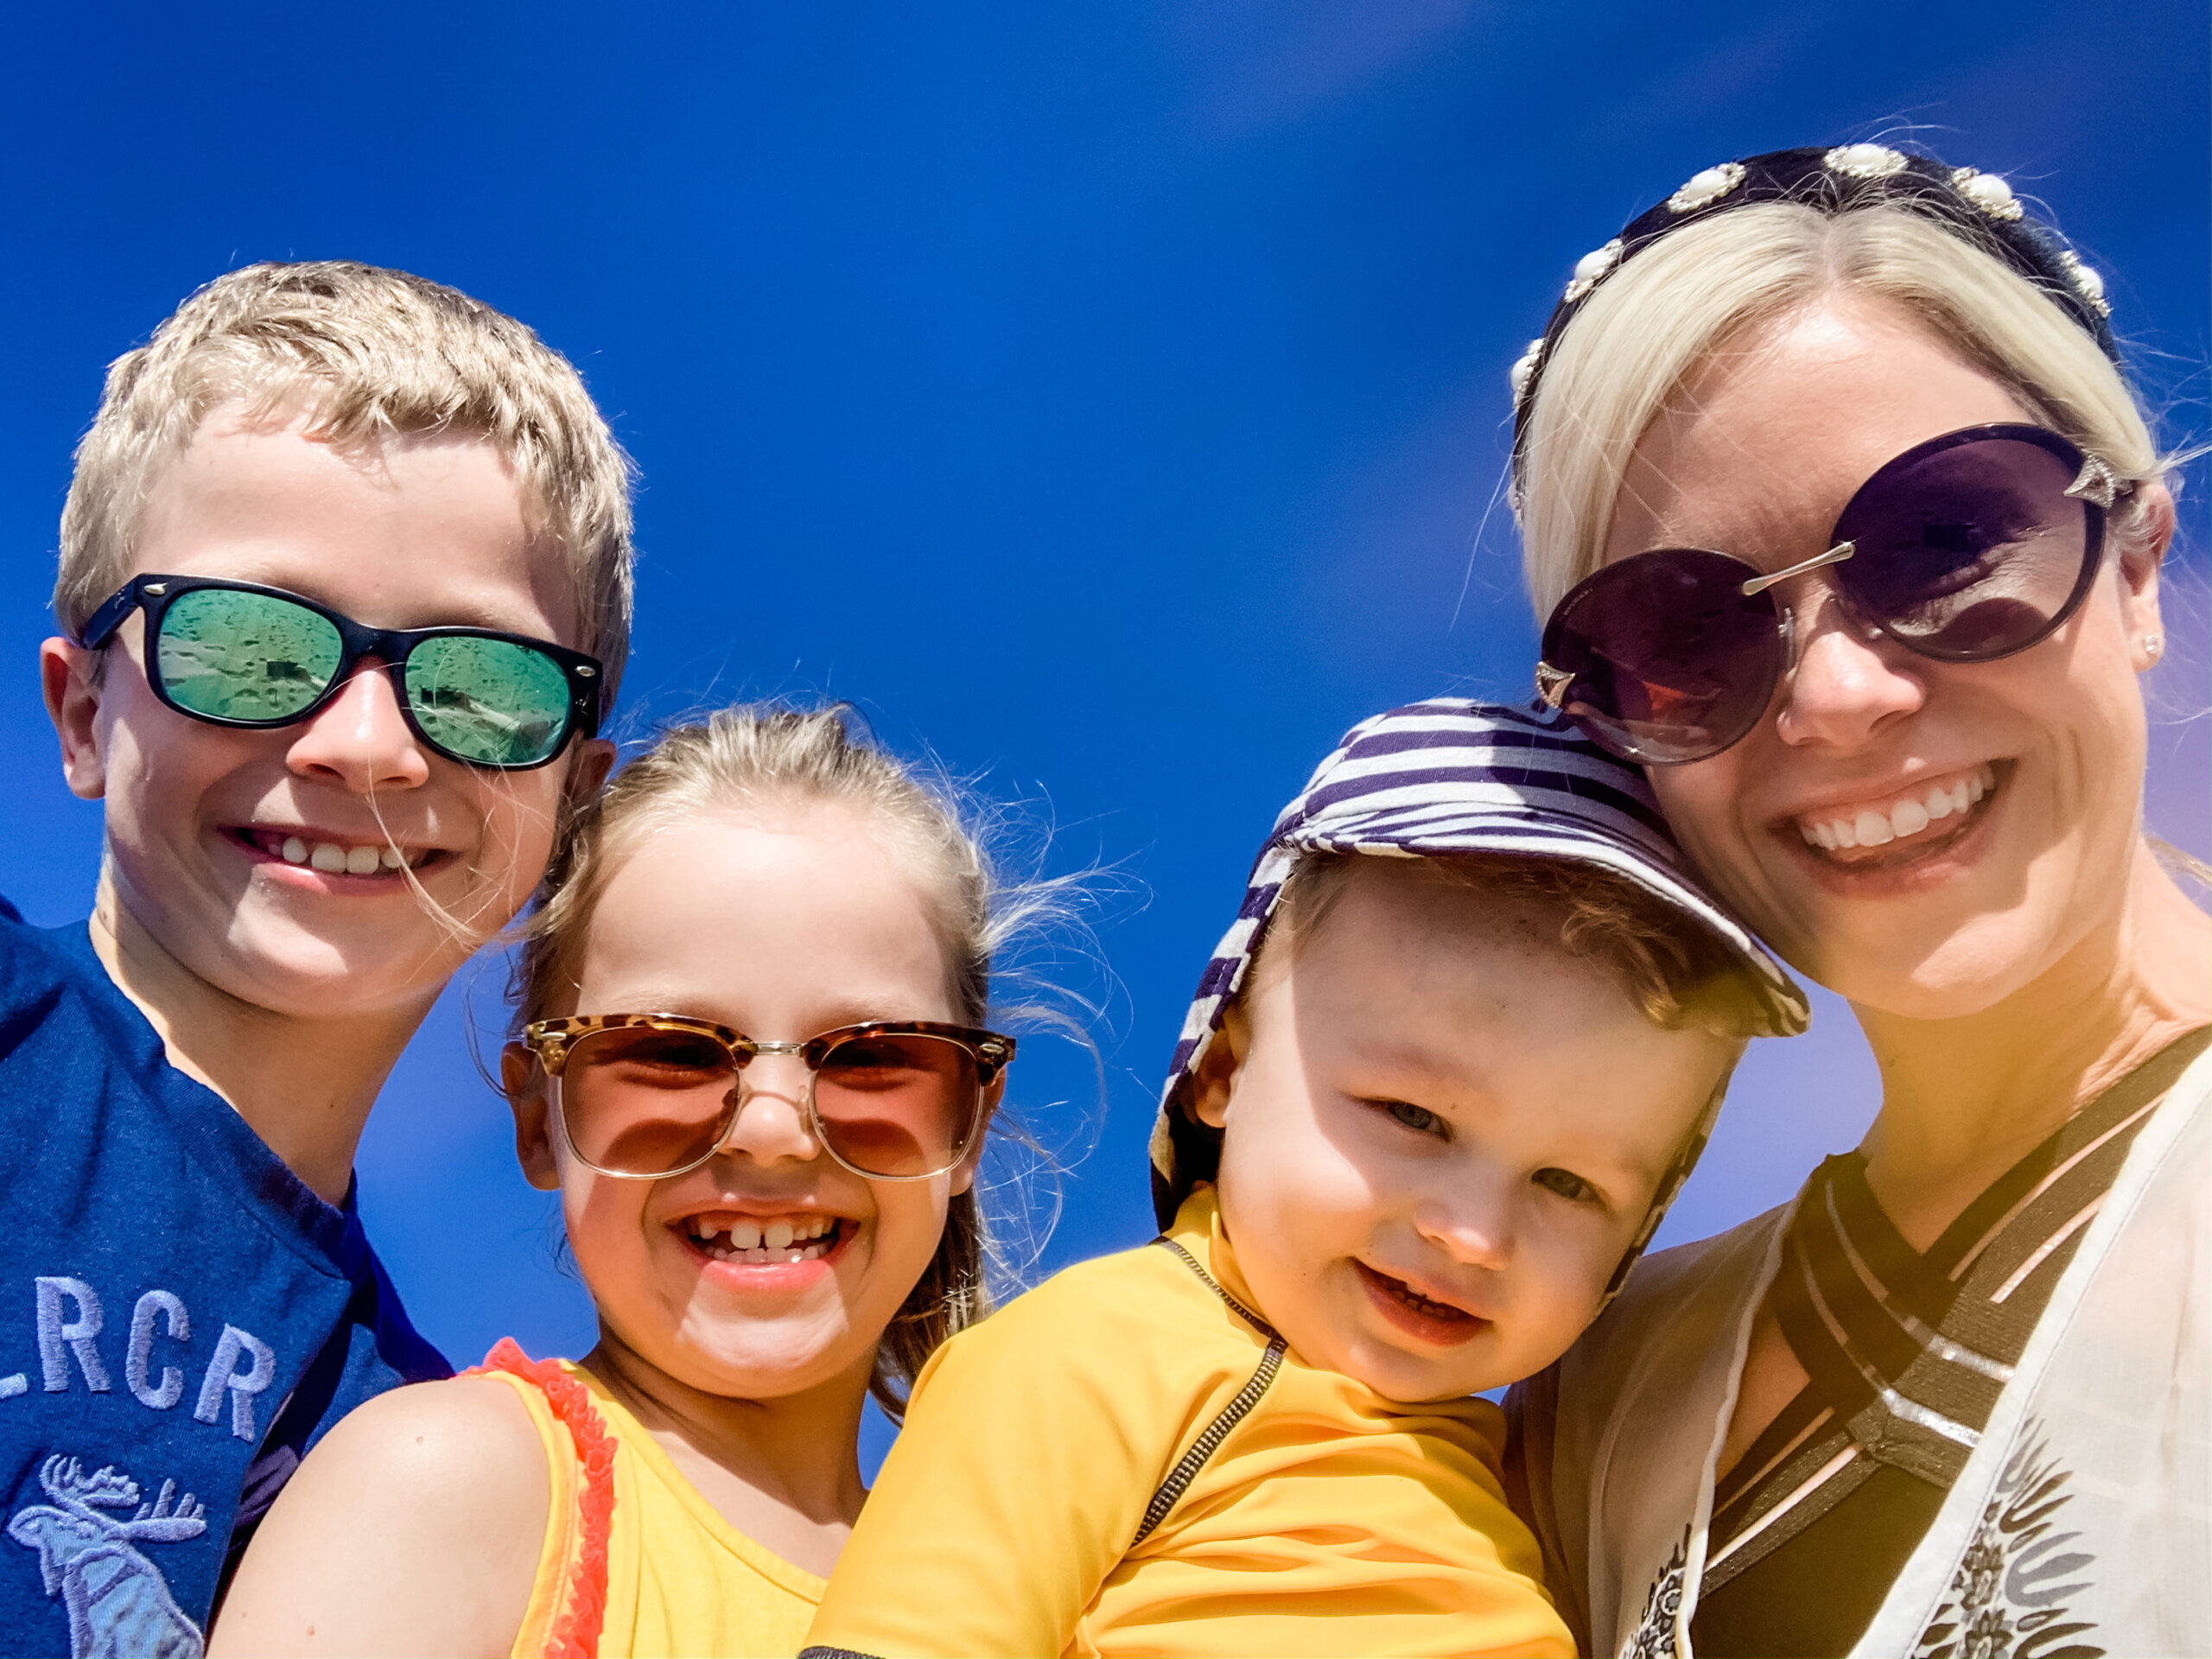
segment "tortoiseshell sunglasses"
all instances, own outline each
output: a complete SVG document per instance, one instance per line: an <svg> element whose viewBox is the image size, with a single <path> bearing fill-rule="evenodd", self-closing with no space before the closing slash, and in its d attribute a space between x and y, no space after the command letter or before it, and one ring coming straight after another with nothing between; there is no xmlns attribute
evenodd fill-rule
<svg viewBox="0 0 2212 1659"><path fill-rule="evenodd" d="M681 1175L706 1163L728 1140L747 1101L743 1071L758 1054L797 1054L810 1074L804 1107L813 1135L839 1165L871 1180L922 1180L952 1169L966 1156L986 1121L992 1090L1016 1052L1014 1039L982 1029L925 1021L880 1021L836 1028L800 1042L762 1042L715 1021L674 1014L613 1014L539 1020L526 1027L523 1039L549 1074L553 1120L572 1156L600 1173L632 1179Z"/></svg>

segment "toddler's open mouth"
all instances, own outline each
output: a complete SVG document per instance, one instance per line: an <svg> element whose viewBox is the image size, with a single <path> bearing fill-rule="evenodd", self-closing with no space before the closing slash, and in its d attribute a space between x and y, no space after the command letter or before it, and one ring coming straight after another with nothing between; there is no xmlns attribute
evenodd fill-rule
<svg viewBox="0 0 2212 1659"><path fill-rule="evenodd" d="M1363 1262L1354 1262L1371 1300L1385 1318L1405 1332L1437 1346L1456 1346L1471 1339L1489 1327L1491 1321L1462 1307L1424 1295L1401 1279L1382 1273Z"/></svg>

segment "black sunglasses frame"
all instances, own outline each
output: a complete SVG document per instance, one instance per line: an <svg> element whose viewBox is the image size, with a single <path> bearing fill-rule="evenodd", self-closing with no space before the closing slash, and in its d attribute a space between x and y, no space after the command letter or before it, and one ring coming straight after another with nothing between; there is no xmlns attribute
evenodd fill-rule
<svg viewBox="0 0 2212 1659"><path fill-rule="evenodd" d="M1568 715L1592 741L1618 757L1644 766L1681 766L1713 757L1743 740L1771 706L1776 692L1797 664L1795 609L1770 593L1778 582L1848 561L1855 550L1838 535L1868 489L1895 467L1971 443L1999 439L2025 442L2044 449L2076 472L2063 494L2080 503L2085 514L2082 563L2068 596L2043 626L2028 638L1992 652L1955 655L1931 650L1894 630L1890 622L1859 604L1840 575L1829 577L1834 601L1853 620L1928 660L1961 663L1994 662L2031 649L2063 627L2086 599L2102 565L2107 514L2117 500L2136 488L2105 462L2046 427L2001 422L1964 428L1929 439L1889 459L1859 486L1829 531L1829 551L1780 572L1764 572L1733 555L1700 548L1656 549L1605 566L1580 582L1560 601L1547 620L1535 682L1541 702L1562 709L1580 673L1554 665L1567 620L1588 594L1638 561L1690 554L1724 561L1743 570L1742 594L1772 608L1776 630L1775 649L1767 659L1764 695L1741 730L1694 753L1659 755L1630 745L1592 722Z"/></svg>
<svg viewBox="0 0 2212 1659"><path fill-rule="evenodd" d="M479 770L512 772L534 771L554 762L577 736L595 737L602 716L604 664L594 657L531 636L459 625L411 630L376 629L291 590L224 579L147 573L133 577L91 614L77 642L88 650L105 647L133 609L143 611L146 621L144 670L149 687L166 707L201 723L240 729L278 729L310 720L337 697L354 677L364 658L376 657L391 676L397 705L415 737L440 755ZM328 686L300 712L277 720L247 720L213 715L187 707L171 695L163 680L154 642L168 607L188 594L210 590L230 591L284 601L329 621L339 633L343 655ZM542 760L521 763L486 762L456 754L433 738L418 718L405 685L404 664L415 648L431 639L481 638L536 652L555 664L564 675L569 695L558 740Z"/></svg>

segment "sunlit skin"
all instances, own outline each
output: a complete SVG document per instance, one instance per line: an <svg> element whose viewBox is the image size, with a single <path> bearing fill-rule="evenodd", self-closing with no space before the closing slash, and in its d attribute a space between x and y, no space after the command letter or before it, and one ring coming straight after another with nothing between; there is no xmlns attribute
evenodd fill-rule
<svg viewBox="0 0 2212 1659"><path fill-rule="evenodd" d="M1440 1401L1498 1386L1541 1370L1580 1335L1648 1211L1658 1181L1732 1063L1737 1045L1697 1030L1662 1030L1649 1021L1611 968L1562 950L1556 909L1457 887L1418 862L1359 859L1339 899L1310 929L1272 941L1199 1075L1198 1116L1225 1132L1219 1177L1221 1215L1240 1270L1262 1312L1306 1363L1342 1372L1395 1402Z"/></svg>
<svg viewBox="0 0 2212 1659"><path fill-rule="evenodd" d="M504 1065L524 1171L536 1185L558 1189L575 1257L600 1313L601 1339L583 1363L641 1420L708 1503L740 1531L803 1569L827 1575L865 1497L856 1453L859 1421L880 1335L937 1250L951 1197L973 1182L972 1163L925 1181L871 1182L839 1166L813 1138L801 1108L807 1074L797 1056L760 1056L747 1067L746 1103L715 1157L689 1174L657 1179L610 1179L574 1162L552 1129L544 1075L521 1049L508 1050ZM550 1501L543 1452L528 1415L505 1384L466 1378L398 1389L369 1402L332 1433L289 1484L248 1554L210 1648L221 1654L475 1654L508 1651L527 1607ZM573 1005L546 1013L682 1012L774 1042L871 1020L959 1020L943 941L925 898L877 827L841 806L768 804L749 810L710 810L648 835L613 871L592 919ZM835 1219L836 1244L818 1261L757 1265L715 1259L694 1238L695 1223Z"/></svg>
<svg viewBox="0 0 2212 1659"><path fill-rule="evenodd" d="M524 904L541 874L563 794L595 787L613 753L607 743L575 741L550 766L518 774L479 771L428 750L404 721L389 674L366 664L329 706L302 724L264 732L218 728L172 711L152 696L143 665L143 617L134 614L103 652L52 638L41 648L45 690L72 791L105 803L105 849L92 935L111 971L162 1032L176 1064L211 1082L325 1198L342 1197L362 1122L393 1061L454 970ZM497 448L474 435L413 436L346 449L305 436L299 417L249 423L235 408L217 410L152 481L126 575L151 570L245 580L302 593L372 626L474 624L575 645L575 608L569 571ZM288 863L257 840L278 833L349 846L397 845L415 861L423 893L461 928L434 914L401 874L335 875Z"/></svg>
<svg viewBox="0 0 2212 1659"><path fill-rule="evenodd" d="M2146 718L2136 677L2157 658L2146 638L2161 634L2158 566L2173 528L2171 498L2152 482L2113 518L2101 575L2077 614L2048 640L1994 664L1936 664L1857 628L1834 605L1825 574L1794 578L1782 590L1799 617L1798 665L1751 734L1719 757L1649 773L1674 830L1713 887L1798 968L1851 999L1882 1071L1883 1109L1866 1143L1871 1183L1907 1239L1924 1249L1980 1190L2086 1101L2182 1032L2212 1019L2212 925L2155 862L2141 836ZM1605 549L1609 561L1656 546L1704 545L1775 570L1826 550L1827 534L1851 494L1886 460L1924 439L1973 423L2038 420L2036 413L1901 309L1846 296L1785 316L1716 353L1638 442ZM1975 808L1876 849L1825 852L1806 844L1799 825L1986 767L1996 785ZM1786 1345L1770 1324L1755 1338L1725 1467L1804 1381Z"/></svg>

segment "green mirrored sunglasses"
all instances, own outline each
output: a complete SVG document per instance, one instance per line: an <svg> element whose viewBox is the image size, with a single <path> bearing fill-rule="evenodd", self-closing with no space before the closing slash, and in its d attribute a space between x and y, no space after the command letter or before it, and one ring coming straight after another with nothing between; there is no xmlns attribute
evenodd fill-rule
<svg viewBox="0 0 2212 1659"><path fill-rule="evenodd" d="M337 696L364 658L375 658L390 671L407 724L424 743L442 754L476 767L524 771L551 762L574 735L595 735L601 715L603 665L590 656L533 638L466 626L404 630L373 629L296 594L249 583L147 573L135 577L92 613L79 640L87 649L105 646L134 608L146 617L145 669L149 686L164 704L195 720L232 728L271 728L307 721Z"/></svg>

